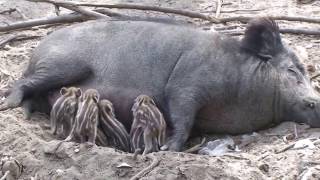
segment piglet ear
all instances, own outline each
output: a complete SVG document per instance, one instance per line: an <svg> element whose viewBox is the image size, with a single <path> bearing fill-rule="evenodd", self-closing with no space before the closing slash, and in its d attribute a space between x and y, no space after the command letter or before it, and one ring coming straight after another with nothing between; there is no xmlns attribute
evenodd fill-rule
<svg viewBox="0 0 320 180"><path fill-rule="evenodd" d="M242 40L241 45L242 49L243 49L259 57L264 60L266 60L270 59L276 55L283 47L280 36L279 29L278 25L272 19L268 18L257 18L250 21L247 28L245 32L244 38Z"/></svg>
<svg viewBox="0 0 320 180"><path fill-rule="evenodd" d="M96 102L94 103L98 103L100 98L100 95L96 93L95 95L94 93L93 100Z"/></svg>
<svg viewBox="0 0 320 180"><path fill-rule="evenodd" d="M150 99L150 103L154 105L155 107L156 105L155 101L151 98Z"/></svg>
<svg viewBox="0 0 320 180"><path fill-rule="evenodd" d="M76 97L80 97L82 94L82 90L79 88L77 88L75 93L76 95Z"/></svg>
<svg viewBox="0 0 320 180"><path fill-rule="evenodd" d="M60 91L60 93L61 95L65 95L67 92L67 88L66 87L62 87Z"/></svg>

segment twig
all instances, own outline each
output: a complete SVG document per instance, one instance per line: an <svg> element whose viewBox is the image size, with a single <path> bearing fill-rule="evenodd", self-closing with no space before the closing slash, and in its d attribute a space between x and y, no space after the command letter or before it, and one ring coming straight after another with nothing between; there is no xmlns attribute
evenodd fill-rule
<svg viewBox="0 0 320 180"><path fill-rule="evenodd" d="M219 23L219 20L213 17L196 12L184 10L179 10L170 8L153 6L144 5L130 4L101 4L81 3L75 3L76 6L80 6L97 7L111 8L124 9L147 10L145 11L154 11L158 12L175 14L185 16L192 18L197 18L202 19L215 23Z"/></svg>
<svg viewBox="0 0 320 180"><path fill-rule="evenodd" d="M16 8L16 13L17 11L18 15L19 13L23 20L24 18L24 20L28 19L26 15L18 8Z"/></svg>
<svg viewBox="0 0 320 180"><path fill-rule="evenodd" d="M296 124L294 124L294 133L295 139L298 139L298 133Z"/></svg>
<svg viewBox="0 0 320 180"><path fill-rule="evenodd" d="M313 141L314 145L316 145L320 144L320 139L315 140L314 143Z"/></svg>
<svg viewBox="0 0 320 180"><path fill-rule="evenodd" d="M24 40L36 38L40 37L42 36L28 36L24 34L19 34L21 35L14 35L10 36L4 40L2 41L0 41L0 49L2 48L8 43L15 40Z"/></svg>
<svg viewBox="0 0 320 180"><path fill-rule="evenodd" d="M242 30L226 30L220 31L218 29L218 32L221 32L220 33L232 36L236 36L243 35L244 34L244 30L240 29Z"/></svg>
<svg viewBox="0 0 320 180"><path fill-rule="evenodd" d="M311 77L310 80L316 79L316 78L320 76L320 72L319 74L317 74Z"/></svg>
<svg viewBox="0 0 320 180"><path fill-rule="evenodd" d="M235 25L231 26L226 26L220 27L216 27L213 29L217 31L228 30L235 29L239 27L239 25Z"/></svg>
<svg viewBox="0 0 320 180"><path fill-rule="evenodd" d="M269 156L270 156L270 154L266 154L262 156L257 159L256 161L260 161L264 159Z"/></svg>
<svg viewBox="0 0 320 180"><path fill-rule="evenodd" d="M232 5L234 3L229 2L228 3L224 3L222 4L223 6Z"/></svg>
<svg viewBox="0 0 320 180"><path fill-rule="evenodd" d="M188 153L192 153L200 150L202 145L206 142L206 138L204 137L201 142L201 143L194 146L182 152Z"/></svg>
<svg viewBox="0 0 320 180"><path fill-rule="evenodd" d="M297 3L301 4L305 4L312 3L316 0L297 0Z"/></svg>
<svg viewBox="0 0 320 180"><path fill-rule="evenodd" d="M58 5L54 5L55 11L55 13L58 17L60 14L60 7Z"/></svg>
<svg viewBox="0 0 320 180"><path fill-rule="evenodd" d="M260 9L223 9L223 10L221 9L220 13L228 13L243 12L253 12L267 10L263 8ZM210 10L204 10L206 11L201 11L201 13L209 13L216 12L216 10L215 10L208 11ZM226 4L221 5L223 6Z"/></svg>
<svg viewBox="0 0 320 180"><path fill-rule="evenodd" d="M320 23L320 18L312 18L297 16L268 16L270 19L277 20L295 21L307 22L312 23ZM249 16L237 16L233 17L221 18L219 20L220 23L223 23L235 21L239 21L245 23L246 23L252 19L257 17Z"/></svg>
<svg viewBox="0 0 320 180"><path fill-rule="evenodd" d="M223 0L217 0L216 3L216 12L215 17L218 18L219 18L221 10L223 4Z"/></svg>
<svg viewBox="0 0 320 180"><path fill-rule="evenodd" d="M57 17L50 17L46 18L34 19L26 21L18 22L2 26L0 26L0 32L5 32L20 29L28 28L36 26L45 25L55 24L70 23L79 22L83 21L88 20L88 17L80 14L76 14L70 13L72 14L61 15ZM100 13L105 14L111 17L124 18L129 18L129 16L122 15L118 13L103 9L97 9L93 11L95 11Z"/></svg>
<svg viewBox="0 0 320 180"><path fill-rule="evenodd" d="M64 23L69 23L82 21L86 19L84 16L80 15L71 14L67 14L67 15L60 16L58 17L48 18L34 19L26 21L18 22L2 26L0 26L0 32L4 32L19 29L28 28L41 25L53 24Z"/></svg>
<svg viewBox="0 0 320 180"><path fill-rule="evenodd" d="M0 180L6 180L6 177L9 175L10 171L6 171L4 175L2 176Z"/></svg>
<svg viewBox="0 0 320 180"><path fill-rule="evenodd" d="M287 28L283 29L281 27L280 32L282 33L297 34L313 35L320 35L320 30L303 29L291 29Z"/></svg>
<svg viewBox="0 0 320 180"><path fill-rule="evenodd" d="M15 11L16 11L16 8L11 8L7 10L5 10L0 12L0 14L6 14L6 13L10 14Z"/></svg>
<svg viewBox="0 0 320 180"><path fill-rule="evenodd" d="M153 156L153 160L151 164L147 167L142 170L131 178L129 179L132 180L137 180L141 178L147 174L160 163L160 160L155 156Z"/></svg>
<svg viewBox="0 0 320 180"><path fill-rule="evenodd" d="M176 14L189 17L192 18L197 18L207 20L214 23L224 23L234 21L248 22L250 20L254 18L256 18L256 16L240 16L224 18L219 19L209 16L196 12L183 10L179 10L175 9L162 7L152 6L143 5L131 4L101 4L81 3L74 3L74 5L78 6L99 7L111 8L124 9L130 9L141 10L154 11L159 12ZM313 18L297 16L270 16L271 19L276 20L297 21L307 22L312 23L320 23L320 18Z"/></svg>
<svg viewBox="0 0 320 180"><path fill-rule="evenodd" d="M307 29L294 29L284 28L280 28L279 31L281 33L296 34L313 35L320 35L320 30L313 29L315 30ZM242 30L233 30L219 31L219 32L233 36L243 35L244 34L244 30L240 29ZM314 79L312 76L311 79Z"/></svg>
<svg viewBox="0 0 320 180"><path fill-rule="evenodd" d="M289 145L284 148L280 150L275 151L275 154L278 154L286 151L294 147L295 144L290 144L292 145Z"/></svg>
<svg viewBox="0 0 320 180"><path fill-rule="evenodd" d="M229 154L225 154L222 156L226 157L230 157L238 160L249 160L250 162L250 159L243 157Z"/></svg>
<svg viewBox="0 0 320 180"><path fill-rule="evenodd" d="M109 17L105 15L98 12L93 11L89 10L79 7L74 3L68 2L63 2L51 0L28 0L26 1L35 2L42 2L54 4L54 5L63 7L70 10L77 12L82 14L96 19L106 18Z"/></svg>
<svg viewBox="0 0 320 180"><path fill-rule="evenodd" d="M261 11L266 10L262 8L260 9L227 9L221 10L221 13L228 13L243 12L250 12Z"/></svg>

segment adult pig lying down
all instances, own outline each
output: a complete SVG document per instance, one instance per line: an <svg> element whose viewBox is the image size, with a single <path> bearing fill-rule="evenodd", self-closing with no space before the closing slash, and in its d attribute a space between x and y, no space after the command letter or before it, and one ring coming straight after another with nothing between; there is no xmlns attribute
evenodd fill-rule
<svg viewBox="0 0 320 180"><path fill-rule="evenodd" d="M102 98L110 99L114 105L117 117L129 130L132 122L131 108L135 98L142 93L154 98L171 129L172 134L166 144L171 151L180 151L193 129L202 132L235 134L255 131L283 121L293 121L307 123L313 127L320 127L319 110L319 97L311 86L304 69L297 57L281 40L277 23L267 18L253 19L247 27L244 38L239 40L216 33L203 31L192 27L152 22L134 21L93 21L75 25L59 30L46 37L34 51L30 64L23 78L17 81L14 85L9 96L2 102L0 109L3 110L23 105L29 110L38 110L37 103L46 103L49 108L54 101L51 94L63 86L77 86L83 89L92 88L98 89Z"/></svg>

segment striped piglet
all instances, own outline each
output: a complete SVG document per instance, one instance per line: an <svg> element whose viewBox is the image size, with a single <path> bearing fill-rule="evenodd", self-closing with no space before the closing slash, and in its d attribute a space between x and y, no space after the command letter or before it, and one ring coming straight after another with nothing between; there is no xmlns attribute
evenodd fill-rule
<svg viewBox="0 0 320 180"><path fill-rule="evenodd" d="M143 155L151 152L158 151L160 147L164 145L166 136L166 123L162 114L156 105L152 98L146 95L139 95L135 100L135 102L132 108L133 116L133 122L130 133L131 139L135 154L140 151L144 148Z"/></svg>
<svg viewBox="0 0 320 180"><path fill-rule="evenodd" d="M99 111L98 107L99 97L100 96L97 90L93 89L89 89L84 92L84 93L79 99L78 109L72 129L69 135L65 140L66 141L70 141L72 140L79 141L82 143L87 142L87 141L93 144L95 144L97 133L99 117Z"/></svg>
<svg viewBox="0 0 320 180"><path fill-rule="evenodd" d="M122 123L117 120L114 113L114 109L112 103L108 100L104 99L99 102L100 118L99 125L107 137L109 142L109 145L127 152L132 152L131 147L130 138L128 133Z"/></svg>
<svg viewBox="0 0 320 180"><path fill-rule="evenodd" d="M74 121L77 110L78 104L78 99L81 95L81 91L79 88L73 87L68 87L70 88L63 87L60 91L61 96L57 99L52 108L50 115L51 126L52 132L55 135L61 136L65 138L69 135L72 125ZM60 130L62 128L62 134Z"/></svg>

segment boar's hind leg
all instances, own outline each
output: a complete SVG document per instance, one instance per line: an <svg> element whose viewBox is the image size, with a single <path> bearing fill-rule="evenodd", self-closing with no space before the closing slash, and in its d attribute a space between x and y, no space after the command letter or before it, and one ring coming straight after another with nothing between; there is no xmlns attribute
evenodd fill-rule
<svg viewBox="0 0 320 180"><path fill-rule="evenodd" d="M17 81L12 88L10 93L8 97L3 101L2 101L0 106L0 110L4 110L17 107L21 105L22 101L28 98L41 93L47 92L53 89L60 88L63 86L75 83L88 78L91 72L90 68L86 64L79 62L81 63L77 63L77 67L71 66L66 63L64 64L56 63L52 63L44 67L37 67L33 73L26 77Z"/></svg>
<svg viewBox="0 0 320 180"><path fill-rule="evenodd" d="M195 95L196 91L188 91L188 89L182 89L178 92L167 96L168 100L168 104L170 117L170 121L173 127L173 134L166 143L160 150L181 151L182 147L187 140L190 134L192 128L194 124L194 121L197 110L201 107L202 103L202 99Z"/></svg>

